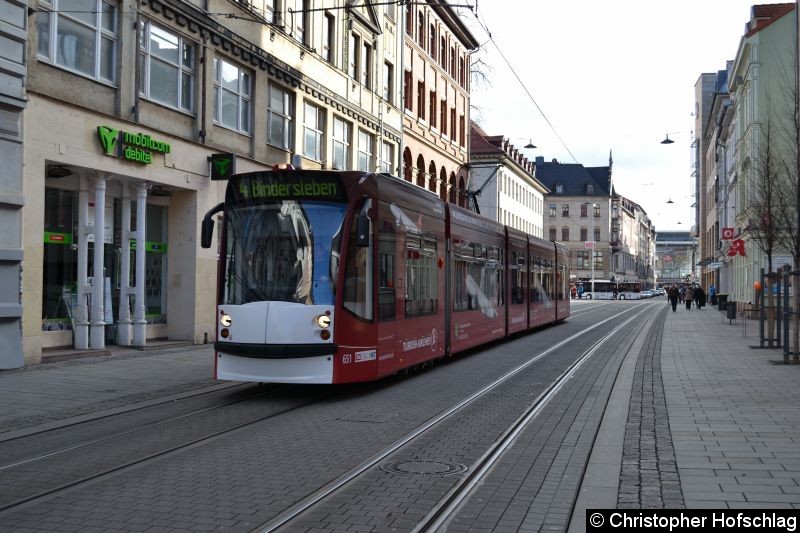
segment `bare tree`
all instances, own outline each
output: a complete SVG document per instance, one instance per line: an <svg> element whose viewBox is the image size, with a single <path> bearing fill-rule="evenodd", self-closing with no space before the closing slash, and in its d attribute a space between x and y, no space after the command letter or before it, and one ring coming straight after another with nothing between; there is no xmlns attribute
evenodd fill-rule
<svg viewBox="0 0 800 533"><path fill-rule="evenodd" d="M800 94L798 90L798 77L800 73L797 50L795 43L792 63L794 67L786 70L793 73L792 79L785 75L783 81L789 101L793 104L791 117L787 117L787 126L784 130L786 137L785 141L788 148L784 162L786 175L780 186L778 198L780 205L778 212L778 225L785 230L781 232L781 243L792 255L794 273L800 272ZM794 279L794 306L792 321L791 351L795 362L800 361L800 296L796 282L799 278L795 274Z"/></svg>
<svg viewBox="0 0 800 533"><path fill-rule="evenodd" d="M773 348L775 328L774 301L772 286L774 280L773 257L782 240L783 226L779 220L783 201L781 187L785 175L783 171L785 168L776 153L776 142L773 124L772 113L768 112L767 118L763 123L756 148L756 159L753 169L752 181L753 185L747 207L742 214L742 218L747 222L747 232L750 239L767 257L767 279L762 298L766 297L764 302L767 313L768 333L768 347ZM768 100L767 109L772 109Z"/></svg>

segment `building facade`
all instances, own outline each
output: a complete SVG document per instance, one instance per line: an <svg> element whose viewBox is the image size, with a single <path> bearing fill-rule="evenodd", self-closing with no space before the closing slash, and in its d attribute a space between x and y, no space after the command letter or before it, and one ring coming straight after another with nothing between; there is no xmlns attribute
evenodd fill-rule
<svg viewBox="0 0 800 533"><path fill-rule="evenodd" d="M682 284L697 281L693 276L695 272L694 266L697 253L697 241L689 232L658 232L656 240L656 249L655 272L657 283L662 286L669 286L673 284Z"/></svg>
<svg viewBox="0 0 800 533"><path fill-rule="evenodd" d="M612 276L616 282L633 283L639 283L642 289L655 288L655 228L646 212L640 205L625 197L615 193L611 200L611 234L610 239Z"/></svg>
<svg viewBox="0 0 800 533"><path fill-rule="evenodd" d="M465 206L469 175L466 166L469 159L470 55L478 46L478 42L451 8L440 2L429 0L425 2L413 2L405 5L405 26L403 50L403 85L404 89L403 140L403 175L405 179L438 194L443 200Z"/></svg>
<svg viewBox="0 0 800 533"><path fill-rule="evenodd" d="M476 123L471 123L470 140L470 180L472 184L469 196L474 196L479 212L483 215L504 224L540 238L544 237L543 223L544 197L549 191L535 176L535 163L529 160L504 136L488 136Z"/></svg>
<svg viewBox="0 0 800 533"><path fill-rule="evenodd" d="M758 195L759 182L763 177L762 159L767 149L777 156L794 153L791 144L794 138L792 122L795 84L794 65L796 61L794 45L796 24L794 3L754 5L728 76L728 87L733 103L733 117L730 123L728 144L733 150L728 185L728 201L731 208L732 238L724 239L720 250L729 273L729 299L739 302L756 301L754 282L759 280L761 268L768 270L766 255L753 238L753 228L758 225L761 219ZM777 248L773 254L773 269L791 262L791 255ZM771 129L770 142L766 142L767 128ZM743 243L742 247L731 247L738 241Z"/></svg>
<svg viewBox="0 0 800 533"><path fill-rule="evenodd" d="M608 167L585 167L580 164L563 164L554 159L550 162L545 162L543 157L536 157L536 177L551 191L545 198L544 229L544 239L562 242L570 249L572 260L571 268L572 282L588 282L592 278L610 280L613 275L611 240L611 210L613 191L611 159ZM592 260L595 264L592 273Z"/></svg>
<svg viewBox="0 0 800 533"><path fill-rule="evenodd" d="M0 98L0 159L3 163L0 173L0 221L4 229L0 238L0 342L4 346L0 353L0 369L20 367L23 363L22 336L21 266L23 257L22 242L22 211L25 200L23 193L23 168L24 140L23 117L27 102L27 64L25 55L28 33L28 6L26 0L20 1L0 0L0 12L4 15L0 21Z"/></svg>
<svg viewBox="0 0 800 533"><path fill-rule="evenodd" d="M402 11L392 4L326 7L313 0L265 0L253 3L144 0L137 12L115 1L97 0L89 12L70 12L53 0L40 2L28 30L28 105L24 120L24 196L22 240L25 260L22 325L25 362L38 362L47 348L67 346L96 349L111 343L140 345L157 338L202 342L213 340L217 252L199 247L200 222L205 213L223 199L225 182L209 180L212 154L235 154L235 172L253 171L291 162L310 168L399 172L403 124L402 87L395 74L402 70Z"/></svg>

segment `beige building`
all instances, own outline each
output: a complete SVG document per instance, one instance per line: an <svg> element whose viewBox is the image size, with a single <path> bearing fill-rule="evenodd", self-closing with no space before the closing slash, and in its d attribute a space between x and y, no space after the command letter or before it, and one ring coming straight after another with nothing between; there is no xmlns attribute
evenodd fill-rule
<svg viewBox="0 0 800 533"><path fill-rule="evenodd" d="M409 3L405 8L405 31L403 53L404 106L403 123L403 175L406 180L437 193L442 199L465 206L468 175L465 165L469 158L469 84L470 54L479 44L451 8L431 0L427 2Z"/></svg>
<svg viewBox="0 0 800 533"><path fill-rule="evenodd" d="M234 153L237 173L293 161L307 168L358 169L397 172L402 130L401 87L396 74L402 67L402 43L397 20L402 13L392 4L322 9L329 4L312 0L264 0L254 3L143 0L138 11L115 1L95 0L90 11L69 11L56 0L42 0L30 20L28 56L28 107L24 116L23 337L25 363L39 362L47 348L68 346L97 350L109 343L142 345L153 338L202 342L213 339L216 274L216 253L198 246L202 215L223 199L225 181L210 181L212 153Z"/></svg>
<svg viewBox="0 0 800 533"><path fill-rule="evenodd" d="M544 197L549 191L535 176L535 162L527 159L507 138L500 136L488 136L476 123L471 123L470 150L471 191L482 215L529 234L540 238L544 237L543 226Z"/></svg>

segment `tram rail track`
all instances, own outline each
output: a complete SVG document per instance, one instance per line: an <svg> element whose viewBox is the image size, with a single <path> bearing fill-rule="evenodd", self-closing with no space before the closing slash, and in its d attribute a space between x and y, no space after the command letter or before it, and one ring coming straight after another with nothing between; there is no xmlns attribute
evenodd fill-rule
<svg viewBox="0 0 800 533"><path fill-rule="evenodd" d="M595 354L604 343L616 333L642 314L638 313L620 324L603 337L598 340L575 361L543 392L531 404L503 433L481 457L475 464L468 468L467 473L431 510L417 525L411 533L418 533L430 531L438 531L444 527L457 510L470 496L475 488L488 474L491 469L528 425L548 404L553 397L562 389L565 384L590 357Z"/></svg>
<svg viewBox="0 0 800 533"><path fill-rule="evenodd" d="M466 407L484 396L541 359L599 327L628 313L635 312L634 316L627 320L623 325L641 315L644 309L638 306L630 307L577 332L534 356L501 376L471 395L423 423L365 461L312 492L281 513L250 531L261 533L267 533L291 526L294 521L302 518L305 514L313 511L316 506L383 462L416 439L432 430ZM570 367L574 372L608 337L607 333L581 355ZM562 384L570 378L569 369L557 382ZM546 398L540 396L536 403L546 405ZM552 383L547 390L552 394L557 393ZM623 326L619 325L614 331Z"/></svg>
<svg viewBox="0 0 800 533"><path fill-rule="evenodd" d="M241 422L185 440L173 445L163 446L152 452L142 454L132 459L119 462L109 467L85 468L89 472L84 475L76 475L62 483L51 486L44 490L31 490L26 495L24 487L35 487L35 483L15 485L15 499L3 501L3 494L0 492L0 517L24 506L59 495L85 484L114 475L155 460L217 439L278 416L303 408L329 396L330 392L324 391L310 396L306 395L286 407L274 409L265 415L247 418ZM143 433L149 431L158 431L164 426L186 421L219 410L266 396L284 387L275 387L250 396L199 410L93 440L0 466L0 473L8 478L10 474L15 474L24 480L26 474L36 475L36 471L27 470L32 466L36 467L38 463L56 460L61 456L86 450L120 439L130 439L132 435L139 435L142 439L147 440ZM91 452L84 455L91 456ZM21 491L24 495L19 497Z"/></svg>

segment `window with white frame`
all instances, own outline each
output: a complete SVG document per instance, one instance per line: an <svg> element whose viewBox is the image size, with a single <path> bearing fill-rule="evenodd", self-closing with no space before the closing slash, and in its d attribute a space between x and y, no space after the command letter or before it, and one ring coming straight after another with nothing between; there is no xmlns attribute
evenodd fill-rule
<svg viewBox="0 0 800 533"><path fill-rule="evenodd" d="M37 53L40 58L59 66L101 81L116 83L117 9L116 5L100 0L43 0L38 3L37 28L39 41Z"/></svg>
<svg viewBox="0 0 800 533"><path fill-rule="evenodd" d="M276 85L270 84L269 89L268 126L267 139L267 143L286 150L292 150L292 136L293 94Z"/></svg>
<svg viewBox="0 0 800 533"><path fill-rule="evenodd" d="M322 43L322 57L328 62L334 64L335 36L335 16L330 13L325 13L325 18L322 30L323 30Z"/></svg>
<svg viewBox="0 0 800 533"><path fill-rule="evenodd" d="M386 141L382 141L381 162L381 172L392 174L394 167L394 145Z"/></svg>
<svg viewBox="0 0 800 533"><path fill-rule="evenodd" d="M383 80L383 97L385 101L391 104L393 103L394 83L394 69L392 64L386 61L384 65Z"/></svg>
<svg viewBox="0 0 800 533"><path fill-rule="evenodd" d="M140 65L139 92L147 99L182 110L190 112L194 112L194 75L195 43L146 21L140 39Z"/></svg>
<svg viewBox="0 0 800 533"><path fill-rule="evenodd" d="M372 46L364 40L362 50L361 66L360 81L366 88L371 89L372 87L372 77L371 73L372 69Z"/></svg>
<svg viewBox="0 0 800 533"><path fill-rule="evenodd" d="M349 168L350 154L350 143L352 127L351 124L335 116L333 122L333 145L332 164L334 169L339 170L345 170Z"/></svg>
<svg viewBox="0 0 800 533"><path fill-rule="evenodd" d="M357 169L360 171L370 171L373 152L373 137L368 133L359 129L358 134L358 154Z"/></svg>
<svg viewBox="0 0 800 533"><path fill-rule="evenodd" d="M230 129L249 134L251 130L251 113L250 109L251 95L251 74L239 67L222 59L214 58L214 118L215 122Z"/></svg>
<svg viewBox="0 0 800 533"><path fill-rule="evenodd" d="M304 130L303 155L308 158L318 161L322 160L323 139L324 117L324 110L307 102L304 102Z"/></svg>
<svg viewBox="0 0 800 533"><path fill-rule="evenodd" d="M351 32L349 40L348 53L348 72L351 79L358 81L358 78L360 66L359 62L360 42L360 37Z"/></svg>
<svg viewBox="0 0 800 533"><path fill-rule="evenodd" d="M290 16L293 18L292 23L294 27L294 38L305 45L310 45L311 29L311 0L296 0L292 8L292 12Z"/></svg>

